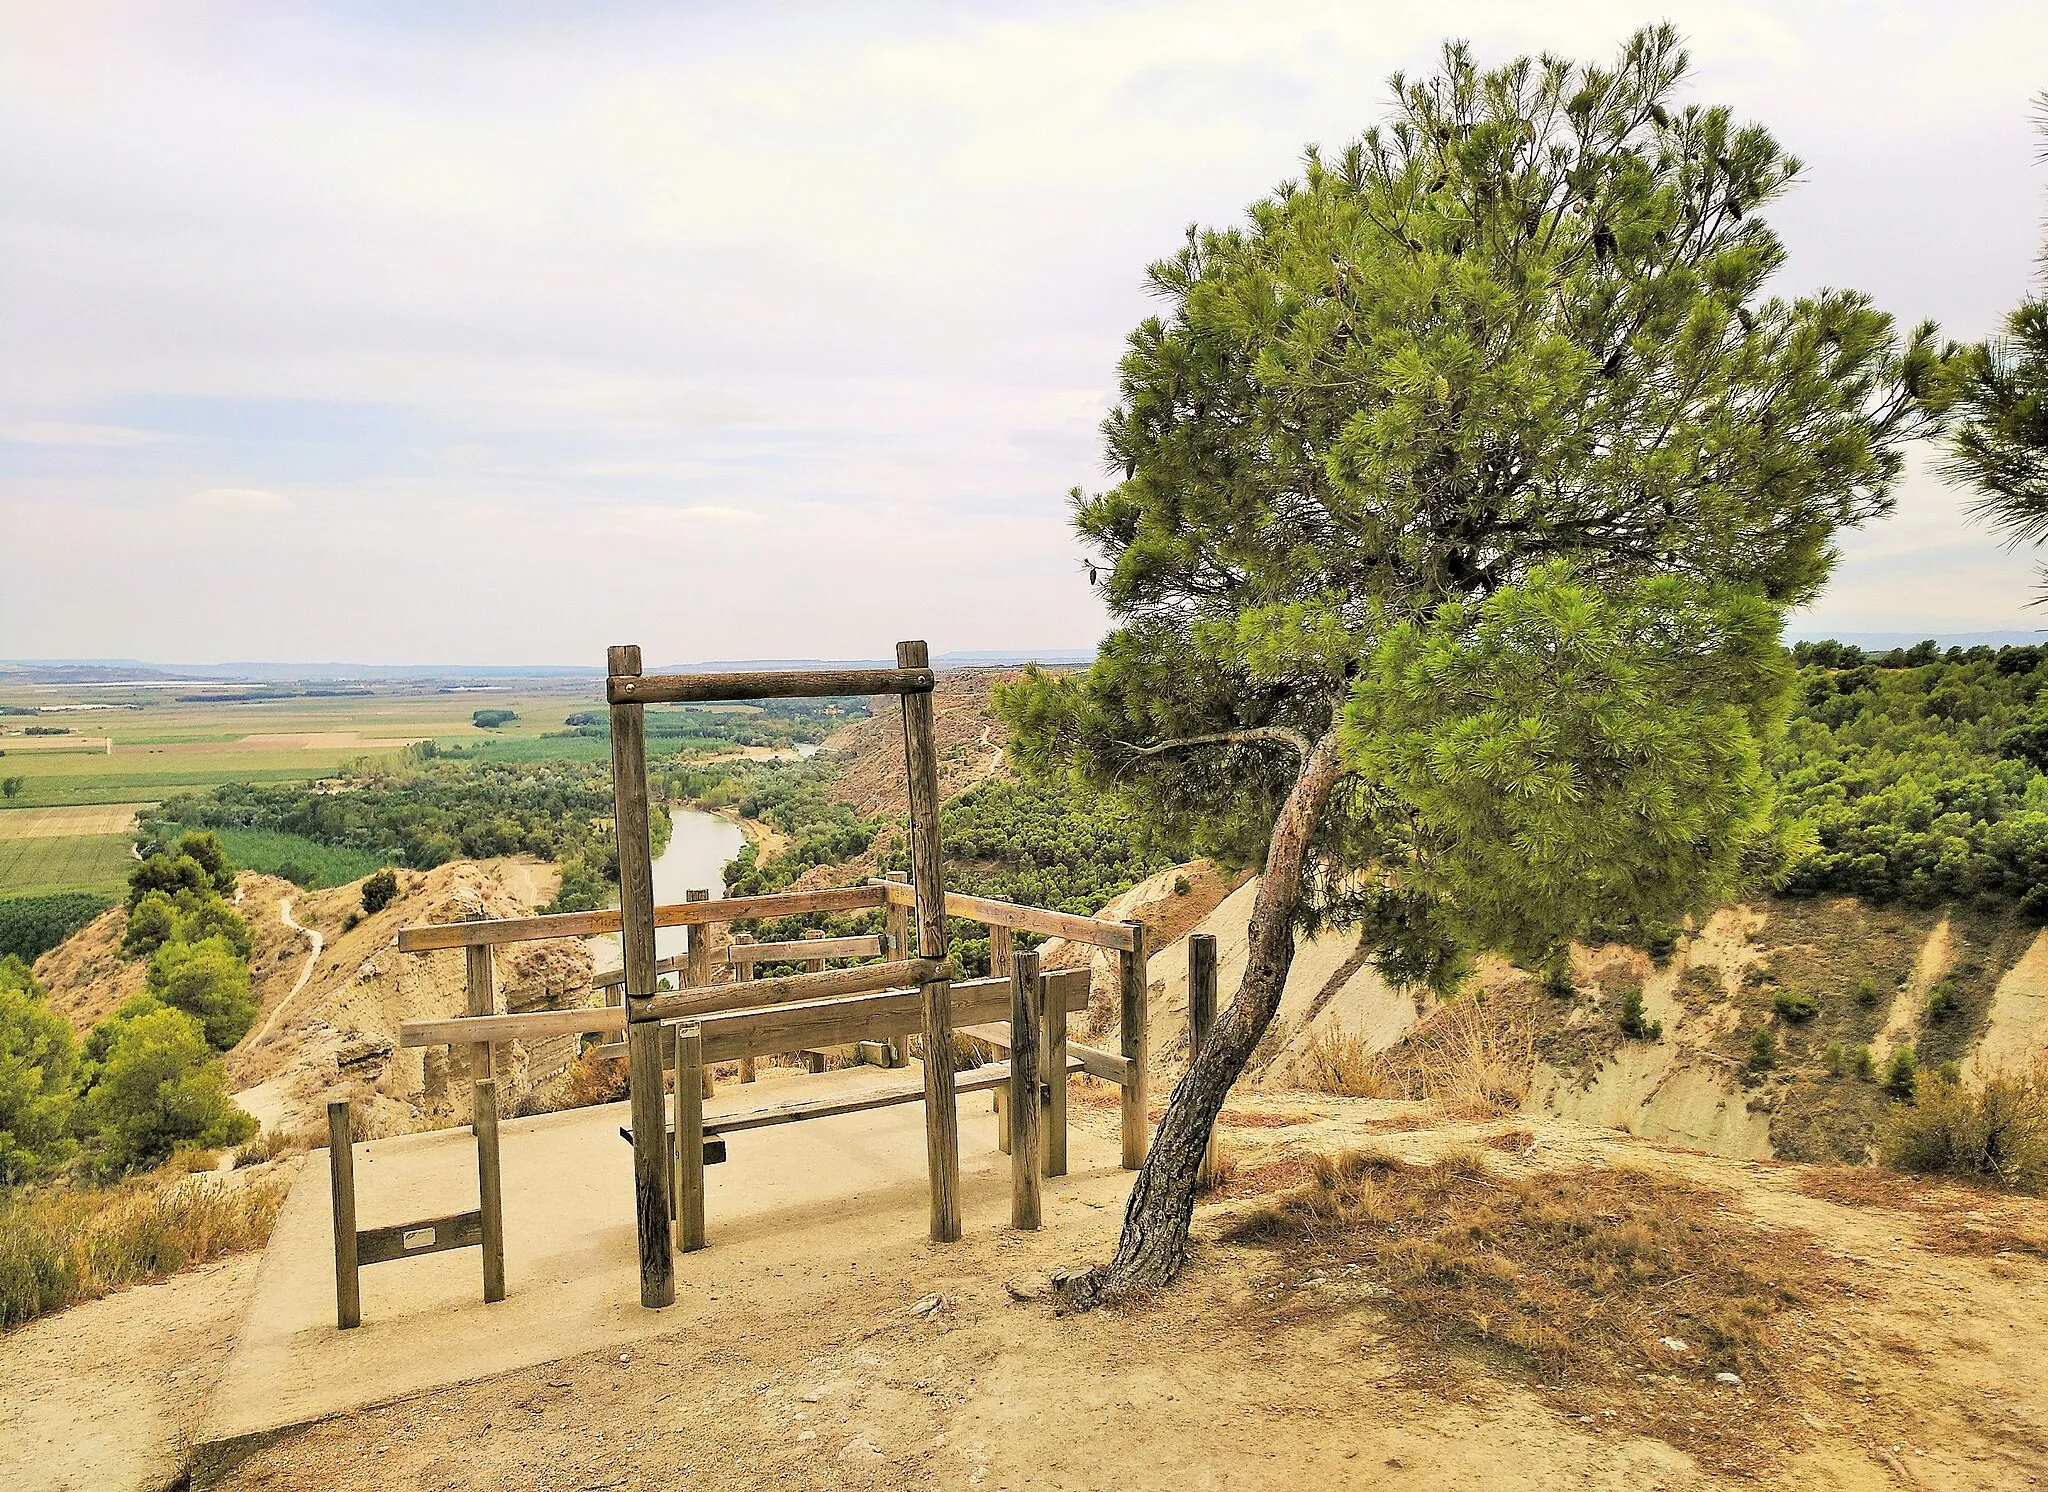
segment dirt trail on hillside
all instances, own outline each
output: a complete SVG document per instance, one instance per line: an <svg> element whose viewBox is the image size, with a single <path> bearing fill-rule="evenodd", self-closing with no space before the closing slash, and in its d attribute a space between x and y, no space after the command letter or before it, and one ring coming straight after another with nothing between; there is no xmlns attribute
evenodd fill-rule
<svg viewBox="0 0 2048 1492"><path fill-rule="evenodd" d="M291 898L286 897L279 900L278 915L280 923L300 933L308 940L310 947L306 961L291 989L273 1009L253 1038L252 1044L260 1044L270 1038L285 1010L306 986L314 973L325 945L323 935L315 928L304 927L293 918Z"/></svg>

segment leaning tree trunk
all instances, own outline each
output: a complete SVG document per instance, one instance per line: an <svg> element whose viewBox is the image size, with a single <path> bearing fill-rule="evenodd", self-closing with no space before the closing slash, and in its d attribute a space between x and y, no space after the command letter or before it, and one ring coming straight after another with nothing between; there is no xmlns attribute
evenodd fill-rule
<svg viewBox="0 0 2048 1492"><path fill-rule="evenodd" d="M1278 1011L1295 951L1294 931L1308 844L1341 770L1335 731L1317 741L1276 821L1248 932L1249 956L1243 983L1173 1092L1147 1158L1132 1189L1116 1254L1107 1264L1061 1280L1061 1293L1069 1304L1084 1309L1169 1284L1185 1264L1199 1168L1228 1091L1241 1074Z"/></svg>

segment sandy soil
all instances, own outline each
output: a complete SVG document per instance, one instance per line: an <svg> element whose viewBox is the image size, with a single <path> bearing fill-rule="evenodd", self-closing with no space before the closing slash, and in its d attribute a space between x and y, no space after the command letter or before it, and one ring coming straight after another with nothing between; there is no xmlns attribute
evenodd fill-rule
<svg viewBox="0 0 2048 1492"><path fill-rule="evenodd" d="M111 1488L156 1489L177 1485L183 1474L188 1438L225 1358L260 1256L250 1253L72 1308L0 1337L0 1486L56 1492L101 1492Z"/></svg>
<svg viewBox="0 0 2048 1492"><path fill-rule="evenodd" d="M1040 1235L992 1234L909 1256L895 1274L868 1275L833 1313L762 1297L716 1338L670 1336L447 1390L314 1426L255 1454L222 1484L234 1488L609 1488L631 1486L1118 1489L1392 1487L1704 1489L1756 1485L1593 1413L1582 1418L1513 1367L1473 1358L1427 1375L1375 1304L1275 1274L1268 1253L1215 1241L1231 1203L1201 1209L1196 1260L1182 1284L1145 1307L1064 1319L1033 1294L1049 1269L1101 1254L1117 1228L1114 1207L1068 1214ZM1633 1163L1736 1191L1739 1222L1805 1250L1808 1268L1841 1283L1798 1313L1800 1340L1814 1345L1796 1382L1794 1433L1766 1482L1794 1488L2025 1488L2048 1462L2048 1262L2023 1256L1961 1257L1923 1247L1914 1216L1801 1195L1801 1169L1687 1154L1550 1121L1534 1121L1529 1167ZM1361 1138L1384 1107L1311 1100L1296 1131L1236 1130L1288 1150ZM1456 1125L1382 1137L1416 1157L1470 1142L1484 1131ZM1288 1292L1312 1303L1282 1312L1273 1303ZM1742 1416L1744 1389L1729 1388L1731 1414Z"/></svg>

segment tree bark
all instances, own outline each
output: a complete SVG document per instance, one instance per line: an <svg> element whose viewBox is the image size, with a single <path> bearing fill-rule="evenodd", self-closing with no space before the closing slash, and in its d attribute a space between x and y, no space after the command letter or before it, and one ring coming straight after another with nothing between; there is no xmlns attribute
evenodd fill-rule
<svg viewBox="0 0 2048 1492"><path fill-rule="evenodd" d="M1314 744L1295 785L1277 817L1248 932L1249 958L1241 987L1172 1093L1149 1154L1131 1191L1117 1252L1108 1263L1081 1273L1061 1276L1058 1284L1065 1305L1081 1310L1166 1286L1184 1266L1198 1177L1212 1130L1228 1092L1243 1071L1278 1010L1295 951L1295 926L1308 845L1341 770L1335 730Z"/></svg>

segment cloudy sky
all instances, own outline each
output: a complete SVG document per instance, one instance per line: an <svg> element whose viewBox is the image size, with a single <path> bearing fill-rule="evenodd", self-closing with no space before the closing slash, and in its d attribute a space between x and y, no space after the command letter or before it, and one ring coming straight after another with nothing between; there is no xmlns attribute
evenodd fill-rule
<svg viewBox="0 0 2048 1492"><path fill-rule="evenodd" d="M1225 222L1294 169L1306 142L1343 143L1384 112L1390 71L1426 69L1447 32L1468 36L1488 63L1538 48L1603 59L1646 18L1677 20L1694 50L1693 95L1765 121L1809 164L1805 184L1774 216L1792 249L1782 292L1850 284L1906 320L1933 315L1956 336L1986 333L2034 275L2044 197L2028 100L2048 84L2048 6L1982 3L1312 3L582 6L437 1L116 5L0 0L0 657L600 663L606 643L637 639L659 658L873 655L912 635L941 650L1087 647L1102 629L1064 522L1066 489L1101 480L1097 435L1122 337L1148 309L1140 274L1192 221ZM1961 631L2032 625L2030 564L1961 525L1956 499L1924 471L1906 485L1897 519L1847 540L1845 565L1803 630Z"/></svg>

